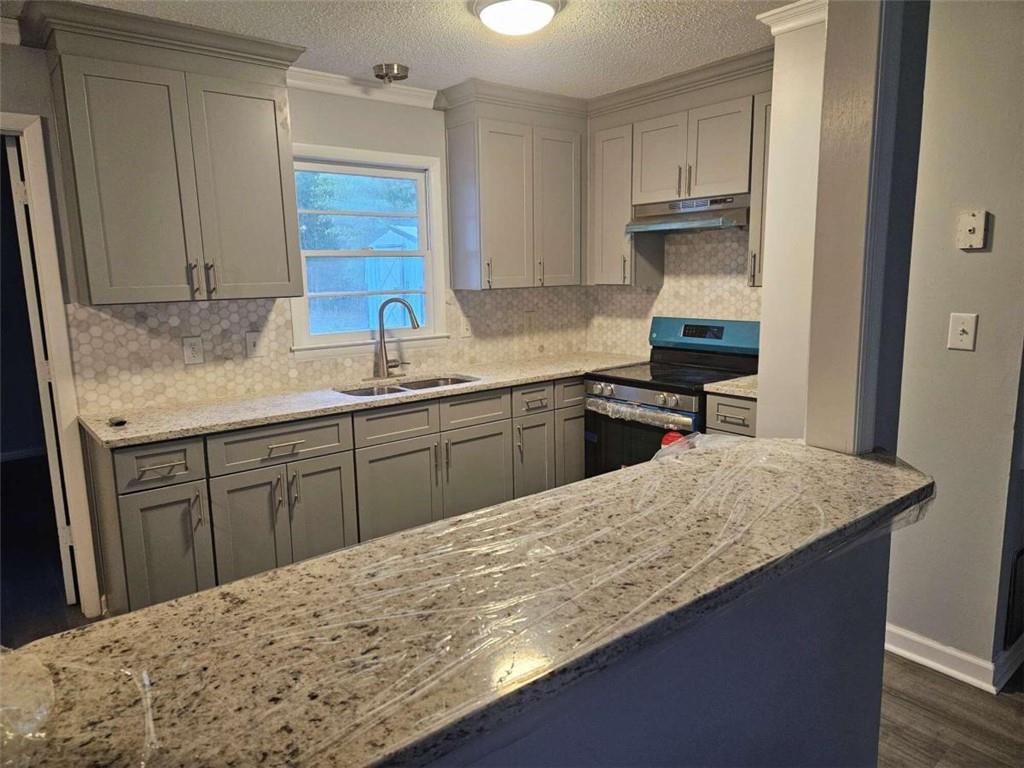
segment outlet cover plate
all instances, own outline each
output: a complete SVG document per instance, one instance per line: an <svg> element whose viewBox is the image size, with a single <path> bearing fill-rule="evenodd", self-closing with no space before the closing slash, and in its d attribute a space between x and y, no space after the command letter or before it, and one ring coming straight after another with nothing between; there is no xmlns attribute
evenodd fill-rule
<svg viewBox="0 0 1024 768"><path fill-rule="evenodd" d="M202 338L200 336L182 337L184 360L186 365L200 364L204 362Z"/></svg>

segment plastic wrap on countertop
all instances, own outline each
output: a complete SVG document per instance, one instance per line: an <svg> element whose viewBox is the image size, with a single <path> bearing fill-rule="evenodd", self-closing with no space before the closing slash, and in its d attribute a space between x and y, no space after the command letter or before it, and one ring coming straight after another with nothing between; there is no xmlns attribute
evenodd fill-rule
<svg viewBox="0 0 1024 768"><path fill-rule="evenodd" d="M678 414L665 410L659 410L638 405L607 400L591 397L587 397L585 401L586 410L598 413L615 419L632 421L668 430L678 430L689 431L694 429L693 417L685 414Z"/></svg>
<svg viewBox="0 0 1024 768"><path fill-rule="evenodd" d="M604 663L629 640L678 630L735 591L730 585L771 563L772 573L829 557L842 543L892 529L894 511L930 496L929 479L905 465L850 457L779 440L700 441L692 450L396 535L56 636L0 657L4 765L355 765L375 762L543 677L557 668ZM913 508L895 516L896 524L920 513Z"/></svg>

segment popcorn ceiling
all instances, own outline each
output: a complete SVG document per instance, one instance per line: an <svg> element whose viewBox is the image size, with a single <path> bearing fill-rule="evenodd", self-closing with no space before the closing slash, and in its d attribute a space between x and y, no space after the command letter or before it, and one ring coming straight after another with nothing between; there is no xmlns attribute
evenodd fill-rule
<svg viewBox="0 0 1024 768"><path fill-rule="evenodd" d="M106 413L320 388L371 376L372 352L364 350L335 357L299 361L292 352L291 307L288 298L105 306L67 305L78 402L83 413ZM758 319L760 311L760 291L746 286L746 231L719 231L668 237L665 284L660 293L619 286L558 287L446 293L448 339L431 346L401 351L411 371L456 370L458 366L591 351L646 356L649 321L654 314ZM182 337L202 336L205 363L185 366L182 357ZM247 331L260 331L260 357L246 358L243 340ZM462 338L463 318L468 318L472 336Z"/></svg>

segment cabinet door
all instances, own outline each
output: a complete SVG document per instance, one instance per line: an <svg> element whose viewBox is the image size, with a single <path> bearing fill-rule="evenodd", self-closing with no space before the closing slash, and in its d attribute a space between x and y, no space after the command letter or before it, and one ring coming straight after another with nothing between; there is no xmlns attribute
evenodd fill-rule
<svg viewBox="0 0 1024 768"><path fill-rule="evenodd" d="M754 101L753 134L752 141L750 214L749 231L749 264L748 281L751 286L762 286L763 265L765 208L771 109L771 91L755 94Z"/></svg>
<svg viewBox="0 0 1024 768"><path fill-rule="evenodd" d="M548 412L514 420L514 494L516 498L547 490L555 486L555 444L554 413Z"/></svg>
<svg viewBox="0 0 1024 768"><path fill-rule="evenodd" d="M533 129L534 209L534 253L537 267L535 285L578 285L580 280L580 136L577 132L538 127Z"/></svg>
<svg viewBox="0 0 1024 768"><path fill-rule="evenodd" d="M481 247L484 264L484 284L489 288L507 288L528 287L534 285L532 128L526 125L488 120L479 120L479 144L481 227Z"/></svg>
<svg viewBox="0 0 1024 768"><path fill-rule="evenodd" d="M449 431L440 435L443 443L444 517L450 517L509 500L513 495L513 476L511 442L511 421L498 422Z"/></svg>
<svg viewBox="0 0 1024 768"><path fill-rule="evenodd" d="M205 480L119 496L118 503L130 610L135 610L146 606L192 593L215 585L214 561L210 522L207 505Z"/></svg>
<svg viewBox="0 0 1024 768"><path fill-rule="evenodd" d="M750 188L750 156L752 121L752 97L748 96L714 105L689 110L686 197L696 197L747 193Z"/></svg>
<svg viewBox="0 0 1024 768"><path fill-rule="evenodd" d="M682 112L656 118L633 124L632 204L636 205L673 200L683 197L683 186L687 148L687 112Z"/></svg>
<svg viewBox="0 0 1024 768"><path fill-rule="evenodd" d="M187 90L200 206L208 297L216 299L300 296L303 288L286 88L187 74Z"/></svg>
<svg viewBox="0 0 1024 768"><path fill-rule="evenodd" d="M202 287L199 271L203 253L184 73L127 63L63 56L61 61L79 221L90 302L100 304L189 300L198 295Z"/></svg>
<svg viewBox="0 0 1024 768"><path fill-rule="evenodd" d="M585 409L583 405L555 410L555 471L556 485L563 485L585 479Z"/></svg>
<svg viewBox="0 0 1024 768"><path fill-rule="evenodd" d="M293 562L288 514L285 504L285 466L276 466L210 479L210 490L218 580L222 584Z"/></svg>
<svg viewBox="0 0 1024 768"><path fill-rule="evenodd" d="M363 541L440 519L442 512L442 493L440 463L440 437L436 434L360 449L355 452L358 504L359 540Z"/></svg>
<svg viewBox="0 0 1024 768"><path fill-rule="evenodd" d="M289 463L287 467L291 538L293 559L297 561L334 551L356 543L358 538L356 516L353 453L348 451L341 453Z"/></svg>
<svg viewBox="0 0 1024 768"><path fill-rule="evenodd" d="M593 138L591 185L591 234L588 245L587 284L626 284L632 270L629 261L632 257L631 242L624 229L632 217L631 198L631 181L632 125L598 131Z"/></svg>

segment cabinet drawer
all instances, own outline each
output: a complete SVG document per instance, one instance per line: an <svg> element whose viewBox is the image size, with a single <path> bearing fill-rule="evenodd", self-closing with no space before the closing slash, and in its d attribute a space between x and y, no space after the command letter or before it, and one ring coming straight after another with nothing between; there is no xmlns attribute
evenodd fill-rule
<svg viewBox="0 0 1024 768"><path fill-rule="evenodd" d="M360 448L439 432L439 416L438 401L427 401L381 408L359 412L354 415L353 420L356 447Z"/></svg>
<svg viewBox="0 0 1024 768"><path fill-rule="evenodd" d="M537 384L517 387L512 390L512 416L517 417L546 411L553 409L553 387L550 381Z"/></svg>
<svg viewBox="0 0 1024 768"><path fill-rule="evenodd" d="M584 405L585 393L584 380L581 378L564 379L554 382L554 408L561 408Z"/></svg>
<svg viewBox="0 0 1024 768"><path fill-rule="evenodd" d="M510 418L511 410L511 395L509 389L502 389L473 393L447 398L440 401L440 427L442 431L477 425Z"/></svg>
<svg viewBox="0 0 1024 768"><path fill-rule="evenodd" d="M756 414L757 402L753 400L727 397L712 394L707 396L707 427L740 435L755 436L756 426Z"/></svg>
<svg viewBox="0 0 1024 768"><path fill-rule="evenodd" d="M203 440L199 438L170 441L116 450L113 455L118 493L126 493L202 479L206 476Z"/></svg>
<svg viewBox="0 0 1024 768"><path fill-rule="evenodd" d="M210 474L216 476L347 450L353 447L352 424L349 415L342 415L240 430L207 437L207 446Z"/></svg>

